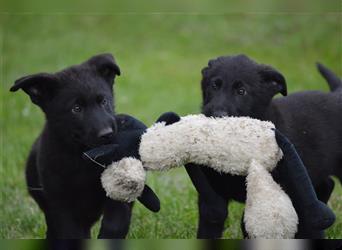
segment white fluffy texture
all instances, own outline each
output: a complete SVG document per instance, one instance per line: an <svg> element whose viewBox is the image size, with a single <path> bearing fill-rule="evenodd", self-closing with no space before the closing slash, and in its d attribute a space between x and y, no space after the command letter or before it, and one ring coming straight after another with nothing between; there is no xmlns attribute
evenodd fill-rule
<svg viewBox="0 0 342 250"><path fill-rule="evenodd" d="M106 192L106 195L112 199L127 202L131 202L141 195L144 188L146 174L141 162L141 161L131 157L127 157L129 158L124 158L118 162L112 163L102 174L101 179L102 185Z"/></svg>
<svg viewBox="0 0 342 250"><path fill-rule="evenodd" d="M293 238L297 230L298 218L290 199L273 179L269 172L274 168L282 157L282 152L279 148L275 139L274 131L270 129L275 127L271 122L267 122L245 117L208 118L203 115L191 115L182 118L179 122L167 126L163 123L158 123L148 129L142 137L139 150L142 162L131 158L125 158L117 163L113 163L111 167L104 171L101 179L108 196L116 200L127 201L132 201L140 195L143 189L145 180L145 172L143 167L148 170L167 170L173 167L180 166L190 162L208 166L219 172L241 175L247 175L247 197L245 215L246 230L251 238Z"/></svg>
<svg viewBox="0 0 342 250"><path fill-rule="evenodd" d="M277 162L281 159L282 153L275 140L274 131L270 130L275 126L270 122L262 121L246 117L237 117L209 118L202 115L190 115L181 118L179 122L166 126L165 123L158 123L148 129L142 137L139 151L144 167L149 170L167 170L173 167L182 165L189 162L210 166L217 171L227 173L238 175L246 175L249 166L252 159L254 159L270 171L275 167Z"/></svg>
<svg viewBox="0 0 342 250"><path fill-rule="evenodd" d="M287 195L273 179L269 172L266 171L264 167L257 162L253 160L249 169L249 173L247 177L247 196L244 219L246 228L250 238L262 238L275 239L294 238L294 236L297 231L298 218L295 209L294 209L291 201Z"/></svg>

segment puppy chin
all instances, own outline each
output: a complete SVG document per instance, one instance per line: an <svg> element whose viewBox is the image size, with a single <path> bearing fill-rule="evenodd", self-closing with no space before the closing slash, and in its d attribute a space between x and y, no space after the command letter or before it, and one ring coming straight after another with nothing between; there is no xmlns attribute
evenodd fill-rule
<svg viewBox="0 0 342 250"><path fill-rule="evenodd" d="M224 117L228 116L228 112L221 110L212 111L208 111L204 110L203 113L206 117Z"/></svg>
<svg viewBox="0 0 342 250"><path fill-rule="evenodd" d="M224 117L228 116L228 112L224 111L214 111L212 116L217 117Z"/></svg>
<svg viewBox="0 0 342 250"><path fill-rule="evenodd" d="M202 109L202 114L203 114L207 117L212 117L213 115L213 111L209 109L203 108Z"/></svg>

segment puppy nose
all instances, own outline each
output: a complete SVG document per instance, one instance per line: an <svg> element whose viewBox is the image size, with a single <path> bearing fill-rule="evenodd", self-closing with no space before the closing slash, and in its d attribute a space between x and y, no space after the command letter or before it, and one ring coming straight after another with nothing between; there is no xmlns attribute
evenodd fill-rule
<svg viewBox="0 0 342 250"><path fill-rule="evenodd" d="M221 117L228 116L228 113L224 111L216 111L212 114L216 117Z"/></svg>
<svg viewBox="0 0 342 250"><path fill-rule="evenodd" d="M108 128L105 128L101 130L100 131L98 134L98 138L104 139L108 139L114 136L114 133L112 128L110 127L106 127Z"/></svg>

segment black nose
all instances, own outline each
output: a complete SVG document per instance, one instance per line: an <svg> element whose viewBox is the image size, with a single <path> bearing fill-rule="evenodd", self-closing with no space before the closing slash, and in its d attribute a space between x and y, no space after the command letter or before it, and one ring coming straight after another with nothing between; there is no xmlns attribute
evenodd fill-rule
<svg viewBox="0 0 342 250"><path fill-rule="evenodd" d="M110 127L106 127L108 128L105 128L101 130L100 131L98 134L98 138L105 139L109 139L113 137L114 136L114 132L112 128Z"/></svg>

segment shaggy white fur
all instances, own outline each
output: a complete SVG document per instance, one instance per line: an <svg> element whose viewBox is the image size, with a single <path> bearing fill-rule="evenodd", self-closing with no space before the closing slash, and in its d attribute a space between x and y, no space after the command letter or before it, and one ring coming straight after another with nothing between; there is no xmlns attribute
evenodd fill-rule
<svg viewBox="0 0 342 250"><path fill-rule="evenodd" d="M271 239L294 238L294 236L297 231L298 217L290 199L277 183L273 181L271 174L265 170L266 169L256 161L252 159L247 177L247 196L244 219L246 230L251 238L266 238Z"/></svg>
<svg viewBox="0 0 342 250"><path fill-rule="evenodd" d="M141 161L131 157L127 157L129 158L124 158L118 162L113 162L102 174L101 179L102 185L106 192L107 196L115 200L118 200L126 202L130 202L134 201L138 197L139 197L143 190L144 189L146 174Z"/></svg>
<svg viewBox="0 0 342 250"><path fill-rule="evenodd" d="M139 151L144 167L148 170L167 170L173 167L182 165L189 162L210 166L217 171L227 173L238 175L246 175L252 159L254 159L262 165L269 171L273 169L282 156L282 152L279 148L275 140L274 131L270 130L275 126L270 122L262 121L246 117L237 117L209 118L202 115L190 115L182 118L179 122L166 126L165 123L158 123L148 129L142 137Z"/></svg>
<svg viewBox="0 0 342 250"><path fill-rule="evenodd" d="M190 115L182 118L179 122L166 126L165 123L158 123L148 129L142 136L139 151L142 163L134 158L125 158L105 170L101 179L108 196L114 199L124 201L132 201L142 193L144 185L145 175L143 167L148 170L167 170L173 167L180 166L190 162L208 166L219 172L229 173L235 175L242 175L247 176L247 197L245 213L246 230L251 238L293 238L297 230L298 218L291 201L278 184L274 182L269 172L274 168L282 157L282 152L276 142L272 123L245 117L208 118L203 115Z"/></svg>

